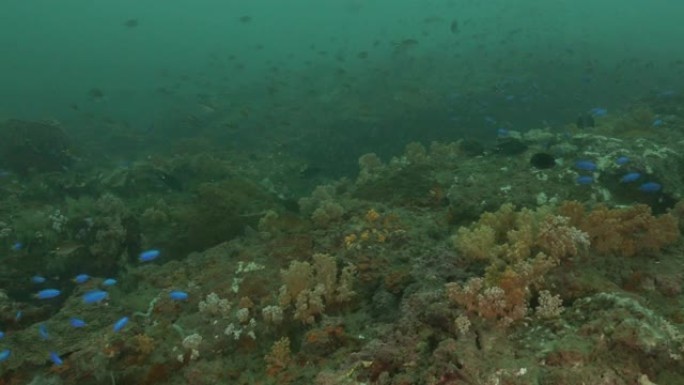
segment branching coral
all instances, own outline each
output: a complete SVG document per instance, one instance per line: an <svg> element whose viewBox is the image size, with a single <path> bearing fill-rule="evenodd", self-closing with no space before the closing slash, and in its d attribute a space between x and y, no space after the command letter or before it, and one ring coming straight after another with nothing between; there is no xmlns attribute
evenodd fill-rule
<svg viewBox="0 0 684 385"><path fill-rule="evenodd" d="M279 300L280 307L285 308L294 305L294 311L293 318L306 323L313 323L317 317L323 313L327 306L349 302L356 293L351 289L355 272L355 268L351 265L344 267L339 274L337 264L334 258L326 254L314 254L313 259L313 265L308 262L292 261L288 269L280 271L284 284L280 287Z"/></svg>
<svg viewBox="0 0 684 385"><path fill-rule="evenodd" d="M600 205L588 212L577 202L565 202L557 209L546 207L535 210L524 209L517 211L510 205L505 205L497 212L484 214L473 226L460 228L454 238L455 246L466 259L489 262L484 277L472 278L464 284L450 283L446 286L447 297L453 302L465 308L466 313L507 325L527 315L532 289L541 290L539 315L545 318L557 314L562 310L560 298L553 297L539 285L545 274L568 258L580 255L590 249L599 254L610 254L630 256L643 252L655 253L679 239L679 230L676 218L669 214L654 217L647 205L638 205L627 208L613 209Z"/></svg>
<svg viewBox="0 0 684 385"><path fill-rule="evenodd" d="M679 238L678 220L671 213L653 217L649 205L636 205L625 208L610 209L603 205L598 205L587 213L579 202L564 202L557 211L562 215L570 219L570 223L588 234L591 242L592 250L599 254L608 255L632 256L642 252L657 253L663 248L676 242Z"/></svg>
<svg viewBox="0 0 684 385"><path fill-rule="evenodd" d="M587 234L572 226L569 219L555 215L546 208L539 209L535 211L527 209L516 211L512 205L507 204L502 206L497 212L483 214L478 222L470 228L461 227L454 238L454 244L464 257L476 260L493 261L499 258L510 263L524 260L537 253L542 252L555 259L559 260L578 255L589 246L589 239Z"/></svg>
<svg viewBox="0 0 684 385"><path fill-rule="evenodd" d="M546 274L563 260L578 255L590 245L588 235L570 224L570 219L556 215L548 207L535 210L523 209L517 212L512 205L504 205L496 212L483 214L479 221L470 228L461 227L453 241L456 247L466 258L489 262L484 278L473 278L464 285L454 283L446 284L447 295L451 301L464 307L467 313L489 320L494 320L501 325L506 326L525 317L529 309L529 301L533 288L541 282Z"/></svg>
<svg viewBox="0 0 684 385"><path fill-rule="evenodd" d="M270 375L273 375L287 368L290 364L292 360L289 337L284 337L277 341L274 342L268 355L264 358L267 364L267 370Z"/></svg>
<svg viewBox="0 0 684 385"><path fill-rule="evenodd" d="M337 200L336 187L333 185L323 185L318 187L312 192L311 197L301 198L298 203L303 214L309 215L313 222L320 227L325 227L338 220L345 214L346 210Z"/></svg>
<svg viewBox="0 0 684 385"><path fill-rule="evenodd" d="M532 287L540 283L546 273L556 266L557 262L540 252L534 258L507 266L500 272L495 265L490 266L484 278L477 277L469 280L463 285L456 283L450 283L446 285L447 297L453 302L465 308L466 312L472 315L476 315L487 320L497 321L499 325L506 326L525 317L529 309L529 299Z"/></svg>

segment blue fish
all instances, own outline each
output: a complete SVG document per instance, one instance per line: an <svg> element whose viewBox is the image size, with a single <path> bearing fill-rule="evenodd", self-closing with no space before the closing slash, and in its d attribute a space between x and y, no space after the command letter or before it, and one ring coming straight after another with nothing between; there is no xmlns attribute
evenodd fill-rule
<svg viewBox="0 0 684 385"><path fill-rule="evenodd" d="M82 328L86 326L87 325L85 321L81 319L73 317L70 320L70 325L75 328Z"/></svg>
<svg viewBox="0 0 684 385"><path fill-rule="evenodd" d="M50 355L50 359L55 365L60 366L63 364L63 360L60 357L56 352L50 352L49 357Z"/></svg>
<svg viewBox="0 0 684 385"><path fill-rule="evenodd" d="M593 183L594 181L593 177L584 175L576 178L576 183L582 185L588 185Z"/></svg>
<svg viewBox="0 0 684 385"><path fill-rule="evenodd" d="M49 299L54 298L60 295L61 291L57 289L43 289L33 296L38 299Z"/></svg>
<svg viewBox="0 0 684 385"><path fill-rule="evenodd" d="M108 298L108 294L106 291L98 290L93 290L85 293L82 297L83 302L87 304L98 303Z"/></svg>
<svg viewBox="0 0 684 385"><path fill-rule="evenodd" d="M619 165L624 165L630 162L630 158L626 156L621 156L616 159L616 164Z"/></svg>
<svg viewBox="0 0 684 385"><path fill-rule="evenodd" d="M90 279L90 276L87 274L78 274L73 280L74 282L78 284L82 284L86 282Z"/></svg>
<svg viewBox="0 0 684 385"><path fill-rule="evenodd" d="M124 328L127 324L129 320L129 318L127 317L123 317L117 321L113 326L113 330L114 332L118 332Z"/></svg>
<svg viewBox="0 0 684 385"><path fill-rule="evenodd" d="M17 241L11 246L11 250L14 251L19 251L24 247L23 243Z"/></svg>
<svg viewBox="0 0 684 385"><path fill-rule="evenodd" d="M0 351L0 362L3 362L7 360L11 356L11 352L9 349L5 349L5 350Z"/></svg>
<svg viewBox="0 0 684 385"><path fill-rule="evenodd" d="M187 300L189 296L188 293L181 291L171 291L169 294L170 299L171 299L175 301L183 301Z"/></svg>
<svg viewBox="0 0 684 385"><path fill-rule="evenodd" d="M21 321L21 320L23 317L23 312L20 310L16 312L15 317L15 321L17 322Z"/></svg>
<svg viewBox="0 0 684 385"><path fill-rule="evenodd" d="M36 275L31 278L31 282L35 284L41 284L45 282L46 282L46 278L38 275Z"/></svg>
<svg viewBox="0 0 684 385"><path fill-rule="evenodd" d="M117 280L112 278L107 278L109 279L105 279L102 283L102 285L106 287L113 286L117 284Z"/></svg>
<svg viewBox="0 0 684 385"><path fill-rule="evenodd" d="M586 171L594 171L597 169L597 165L593 162L588 160L579 160L575 162L575 168L579 170Z"/></svg>
<svg viewBox="0 0 684 385"><path fill-rule="evenodd" d="M40 324L38 327L39 334L42 340L47 340L50 338L49 335L47 328L45 324Z"/></svg>
<svg viewBox="0 0 684 385"><path fill-rule="evenodd" d="M5 335L5 333L1 331L0 332L0 339L3 339Z"/></svg>
<svg viewBox="0 0 684 385"><path fill-rule="evenodd" d="M590 113L595 117L603 117L607 115L607 109L601 107L591 108Z"/></svg>
<svg viewBox="0 0 684 385"><path fill-rule="evenodd" d="M154 260L160 255L160 251L156 249L151 249L141 252L139 255L139 260L142 262L148 262Z"/></svg>
<svg viewBox="0 0 684 385"><path fill-rule="evenodd" d="M631 172L626 174L620 179L621 184L622 183L629 183L637 181L641 176L641 174L637 172Z"/></svg>
<svg viewBox="0 0 684 385"><path fill-rule="evenodd" d="M655 119L652 124L652 127L659 127L663 125L664 123L665 122L661 119Z"/></svg>
<svg viewBox="0 0 684 385"><path fill-rule="evenodd" d="M646 193L653 193L658 192L662 189L662 185L658 183L654 182L647 182L645 183L644 183L639 186L639 190Z"/></svg>

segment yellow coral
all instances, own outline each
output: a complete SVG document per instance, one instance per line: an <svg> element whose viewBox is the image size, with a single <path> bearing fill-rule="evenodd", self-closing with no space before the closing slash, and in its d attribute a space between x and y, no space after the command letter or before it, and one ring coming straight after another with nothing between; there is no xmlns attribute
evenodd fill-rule
<svg viewBox="0 0 684 385"><path fill-rule="evenodd" d="M456 248L464 257L476 260L489 260L495 256L496 244L496 237L494 229L485 225L480 225L471 229L464 227L459 228L455 237L453 237L453 241Z"/></svg>
<svg viewBox="0 0 684 385"><path fill-rule="evenodd" d="M357 236L354 234L349 234L344 237L344 242L345 246L347 249L351 249L352 247L356 246Z"/></svg>
<svg viewBox="0 0 684 385"><path fill-rule="evenodd" d="M366 213L365 216L365 220L368 222L373 223L377 221L380 217L380 215L377 211L373 209L369 209Z"/></svg>
<svg viewBox="0 0 684 385"><path fill-rule="evenodd" d="M283 279L283 284L280 289L279 298L279 305L284 309L294 304L293 318L306 323L313 323L319 315L323 314L327 306L340 304L349 301L355 294L352 287L356 269L351 265L343 268L340 275L335 258L326 254L314 254L313 259L313 265L308 262L292 261L288 269L280 271Z"/></svg>

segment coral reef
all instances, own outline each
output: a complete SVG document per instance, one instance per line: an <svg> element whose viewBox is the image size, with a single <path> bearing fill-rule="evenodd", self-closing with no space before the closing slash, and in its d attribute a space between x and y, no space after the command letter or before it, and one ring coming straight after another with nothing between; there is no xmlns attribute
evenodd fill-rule
<svg viewBox="0 0 684 385"><path fill-rule="evenodd" d="M641 253L657 254L665 247L672 244L678 240L680 235L677 218L670 214L663 214L659 216L653 216L649 206L641 204L623 208L611 209L604 205L597 205L588 213L579 202L565 202L558 207L558 213L570 219L570 223L588 234L591 244L592 250L600 254L614 254L628 257Z"/></svg>
<svg viewBox="0 0 684 385"><path fill-rule="evenodd" d="M294 306L292 318L311 325L327 308L349 302L355 294L352 288L355 269L353 265L347 265L338 273L337 263L334 257L324 254L313 254L313 265L308 262L292 261L288 268L281 271L283 283L280 289L278 300L280 306L284 309Z"/></svg>

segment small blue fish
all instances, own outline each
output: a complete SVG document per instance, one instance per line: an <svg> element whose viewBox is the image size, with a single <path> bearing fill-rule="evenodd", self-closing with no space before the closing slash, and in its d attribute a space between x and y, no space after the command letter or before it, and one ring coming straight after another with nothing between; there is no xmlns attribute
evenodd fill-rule
<svg viewBox="0 0 684 385"><path fill-rule="evenodd" d="M181 291L171 291L169 294L169 298L175 301L183 301L187 300L189 296L188 293Z"/></svg>
<svg viewBox="0 0 684 385"><path fill-rule="evenodd" d="M31 282L35 284L42 284L42 283L46 282L46 278L39 275L36 275L31 278Z"/></svg>
<svg viewBox="0 0 684 385"><path fill-rule="evenodd" d="M49 335L47 328L45 324L40 324L38 327L39 334L42 340L47 340L50 338Z"/></svg>
<svg viewBox="0 0 684 385"><path fill-rule="evenodd" d="M16 312L15 317L15 322L20 322L23 317L23 312L20 310Z"/></svg>
<svg viewBox="0 0 684 385"><path fill-rule="evenodd" d="M113 326L113 330L114 332L118 332L124 328L127 324L129 320L129 318L127 317L123 317L117 321Z"/></svg>
<svg viewBox="0 0 684 385"><path fill-rule="evenodd" d="M70 325L75 328L82 328L86 326L87 325L85 321L81 319L73 317L70 320Z"/></svg>
<svg viewBox="0 0 684 385"><path fill-rule="evenodd" d="M498 128L497 131L497 137L501 138L505 138L509 137L510 133L509 133L508 129L504 128Z"/></svg>
<svg viewBox="0 0 684 385"><path fill-rule="evenodd" d="M584 175L576 178L576 183L582 185L588 185L593 183L594 181L593 177Z"/></svg>
<svg viewBox="0 0 684 385"><path fill-rule="evenodd" d="M9 349L5 349L5 350L0 351L0 362L3 362L7 360L11 356L11 352Z"/></svg>
<svg viewBox="0 0 684 385"><path fill-rule="evenodd" d="M11 250L14 251L19 251L24 247L23 243L19 242L15 242L11 247Z"/></svg>
<svg viewBox="0 0 684 385"><path fill-rule="evenodd" d="M85 293L82 297L83 303L88 304L98 303L108 298L108 294L106 291L98 290L93 290Z"/></svg>
<svg viewBox="0 0 684 385"><path fill-rule="evenodd" d="M579 160L575 162L575 168L579 170L586 171L594 171L597 169L597 165L593 162L588 160Z"/></svg>
<svg viewBox="0 0 684 385"><path fill-rule="evenodd" d="M622 183L629 183L634 182L641 178L641 174L637 172L631 172L626 174L620 179L621 184Z"/></svg>
<svg viewBox="0 0 684 385"><path fill-rule="evenodd" d="M3 339L5 335L5 333L1 331L0 332L0 339Z"/></svg>
<svg viewBox="0 0 684 385"><path fill-rule="evenodd" d="M621 166L626 164L630 162L630 158L626 156L621 156L616 159L616 164Z"/></svg>
<svg viewBox="0 0 684 385"><path fill-rule="evenodd" d="M57 289L43 289L33 296L38 299L49 299L54 298L60 295L61 291Z"/></svg>
<svg viewBox="0 0 684 385"><path fill-rule="evenodd" d="M653 193L658 192L662 189L662 185L658 183L654 182L647 182L645 183L644 183L639 186L639 190L646 193Z"/></svg>
<svg viewBox="0 0 684 385"><path fill-rule="evenodd" d="M160 251L156 249L151 249L141 252L139 255L139 260L142 262L148 262L154 260L160 255Z"/></svg>
<svg viewBox="0 0 684 385"><path fill-rule="evenodd" d="M607 115L607 109L601 107L591 108L590 113L595 117L603 117Z"/></svg>
<svg viewBox="0 0 684 385"><path fill-rule="evenodd" d="M78 274L73 280L74 282L78 284L82 284L86 282L90 279L90 276L87 274Z"/></svg>
<svg viewBox="0 0 684 385"><path fill-rule="evenodd" d="M113 286L117 284L117 280L112 278L107 278L109 279L105 279L102 283L103 286L108 287Z"/></svg>
<svg viewBox="0 0 684 385"><path fill-rule="evenodd" d="M655 119L652 124L652 127L659 127L663 125L664 123L665 122L661 119Z"/></svg>
<svg viewBox="0 0 684 385"><path fill-rule="evenodd" d="M50 359L55 365L60 366L63 364L63 360L60 357L56 352L50 352L49 357L50 355Z"/></svg>

